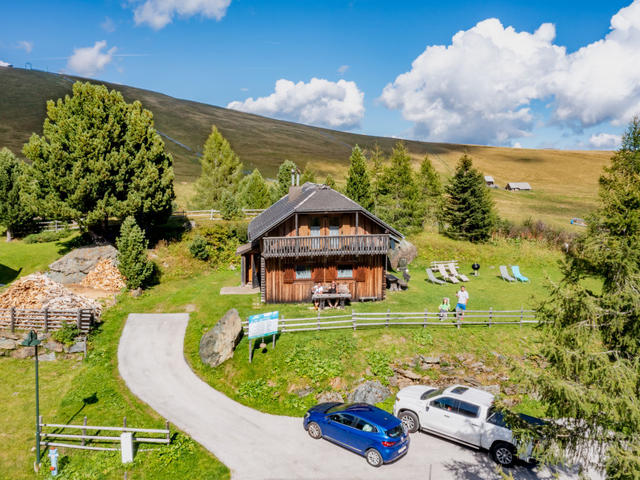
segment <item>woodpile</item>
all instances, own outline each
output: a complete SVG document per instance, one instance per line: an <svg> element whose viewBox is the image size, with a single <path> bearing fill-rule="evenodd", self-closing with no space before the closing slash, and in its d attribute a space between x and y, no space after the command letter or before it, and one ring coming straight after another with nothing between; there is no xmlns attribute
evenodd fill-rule
<svg viewBox="0 0 640 480"><path fill-rule="evenodd" d="M125 280L112 259L106 258L97 263L94 267L81 282L81 286L97 289L113 292L117 292L123 289L126 285Z"/></svg>
<svg viewBox="0 0 640 480"><path fill-rule="evenodd" d="M0 309L8 309L14 307L18 309L36 309L63 310L92 309L99 315L102 306L95 301L73 293L63 286L40 273L35 273L17 280L0 295Z"/></svg>

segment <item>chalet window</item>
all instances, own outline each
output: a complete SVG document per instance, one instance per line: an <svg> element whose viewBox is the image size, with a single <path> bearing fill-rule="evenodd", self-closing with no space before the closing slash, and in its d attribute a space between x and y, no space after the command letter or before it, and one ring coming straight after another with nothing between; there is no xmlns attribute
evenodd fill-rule
<svg viewBox="0 0 640 480"><path fill-rule="evenodd" d="M311 267L309 266L296 266L295 271L295 276L296 280L310 280L311 278Z"/></svg>
<svg viewBox="0 0 640 480"><path fill-rule="evenodd" d="M336 236L340 235L340 221L339 217L331 217L330 220L329 231L329 235L332 236Z"/></svg>
<svg viewBox="0 0 640 480"><path fill-rule="evenodd" d="M349 265L339 265L337 271L337 278L341 279L348 278L353 278L353 267Z"/></svg>
<svg viewBox="0 0 640 480"><path fill-rule="evenodd" d="M321 229L320 220L319 218L315 217L314 217L311 222L310 229L310 235L313 236L320 236Z"/></svg>

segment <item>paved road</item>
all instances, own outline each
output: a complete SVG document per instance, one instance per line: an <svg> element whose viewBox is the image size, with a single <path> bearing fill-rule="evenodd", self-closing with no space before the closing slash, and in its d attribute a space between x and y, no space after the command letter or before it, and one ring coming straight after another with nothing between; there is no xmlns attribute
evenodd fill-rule
<svg viewBox="0 0 640 480"><path fill-rule="evenodd" d="M270 479L323 480L389 479L478 480L500 478L495 472L495 465L484 452L479 452L420 433L412 435L409 453L397 462L376 469L369 466L363 458L323 440L312 440L304 430L301 418L271 415L259 412L235 402L205 383L193 373L184 359L183 350L184 335L188 321L188 314L131 314L128 319L120 341L118 356L120 374L131 391L165 418L205 447L230 468L234 480ZM551 479L551 472L547 471L541 473L519 466L513 472L516 479ZM561 478L573 478L563 474Z"/></svg>

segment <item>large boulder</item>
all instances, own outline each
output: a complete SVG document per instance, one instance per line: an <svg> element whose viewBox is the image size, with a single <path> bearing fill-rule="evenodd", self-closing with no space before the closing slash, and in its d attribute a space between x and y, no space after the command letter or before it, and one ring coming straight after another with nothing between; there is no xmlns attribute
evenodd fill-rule
<svg viewBox="0 0 640 480"><path fill-rule="evenodd" d="M230 309L215 326L203 335L200 342L199 353L203 363L215 367L232 357L235 348L242 336L243 331L241 318L236 309Z"/></svg>
<svg viewBox="0 0 640 480"><path fill-rule="evenodd" d="M405 265L409 265L417 256L417 248L411 243L404 239L397 243L394 248L389 250L388 256L390 265L393 270L397 270L400 262L400 259L404 259Z"/></svg>
<svg viewBox="0 0 640 480"><path fill-rule="evenodd" d="M116 248L110 245L103 245L101 246L92 246L79 248L72 251L50 265L49 266L50 271L48 275L51 279L59 283L66 284L71 284L80 283L86 276L101 260L110 259L115 262L117 257L117 252Z"/></svg>
<svg viewBox="0 0 640 480"><path fill-rule="evenodd" d="M372 404L378 403L383 401L391 395L390 389L382 385L379 381L375 380L376 381L367 381L355 388L348 396L348 401L352 403L357 403L362 402Z"/></svg>

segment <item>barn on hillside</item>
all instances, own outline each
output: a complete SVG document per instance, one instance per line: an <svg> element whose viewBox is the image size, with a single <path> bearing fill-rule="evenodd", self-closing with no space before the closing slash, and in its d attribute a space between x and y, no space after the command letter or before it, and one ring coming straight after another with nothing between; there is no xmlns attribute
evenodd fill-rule
<svg viewBox="0 0 640 480"><path fill-rule="evenodd" d="M385 295L385 278L388 249L401 240L403 235L352 200L327 186L307 182L302 186L291 186L289 193L250 222L248 229L248 243L239 247L236 253L242 257L241 267L242 283L260 287L262 301L268 303L304 302L311 300L313 283L326 284L334 280L339 284L347 284L352 300L367 299L383 299Z"/></svg>
<svg viewBox="0 0 640 480"><path fill-rule="evenodd" d="M497 185L496 185L493 177L491 176L485 175L484 178L485 183L487 187L493 188L497 188Z"/></svg>
<svg viewBox="0 0 640 480"><path fill-rule="evenodd" d="M532 189L529 183L525 182L508 182L505 188L508 190L515 191L528 191L532 190Z"/></svg>

